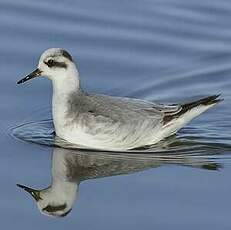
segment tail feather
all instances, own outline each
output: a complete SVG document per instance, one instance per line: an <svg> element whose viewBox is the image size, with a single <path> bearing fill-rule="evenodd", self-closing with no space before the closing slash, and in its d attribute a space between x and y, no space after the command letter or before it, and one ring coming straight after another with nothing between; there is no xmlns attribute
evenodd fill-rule
<svg viewBox="0 0 231 230"><path fill-rule="evenodd" d="M166 124L173 120L178 118L180 117L194 108L201 106L209 107L218 103L224 99L222 99L218 98L220 97L220 93L219 95L215 95L203 98L199 100L192 102L181 105L181 109L178 113L172 114L168 114L170 113L165 114L164 118L163 119L164 124Z"/></svg>

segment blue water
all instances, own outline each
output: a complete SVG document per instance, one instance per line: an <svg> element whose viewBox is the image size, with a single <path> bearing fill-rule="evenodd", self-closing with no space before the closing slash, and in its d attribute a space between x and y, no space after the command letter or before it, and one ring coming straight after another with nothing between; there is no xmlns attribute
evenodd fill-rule
<svg viewBox="0 0 231 230"><path fill-rule="evenodd" d="M230 178L231 128L230 114L231 84L231 2L227 0L214 1L202 0L187 1L183 0L145 0L141 1L75 0L58 1L52 0L31 1L25 0L0 0L0 27L1 31L0 42L0 76L1 84L0 97L1 107L0 120L1 144L0 167L1 182L0 199L1 227L7 229L43 229L126 229L218 229L227 230L231 228ZM134 97L161 102L182 102L213 94L221 93L224 101L192 122L174 136L143 154L134 153L130 155L101 153L76 152L76 158L81 155L86 161L90 160L98 170L92 175L88 175L80 185L80 193L71 213L63 219L52 219L40 214L31 198L16 187L17 182L40 189L51 185L51 156L58 150L53 147L52 124L50 112L51 102L51 83L44 79L37 79L22 86L16 85L16 81L34 69L41 53L49 47L62 47L70 52L78 64L83 88L89 91L113 95ZM109 167L102 173L101 167L117 165L114 171ZM129 166L124 172L123 166L126 161Z"/></svg>

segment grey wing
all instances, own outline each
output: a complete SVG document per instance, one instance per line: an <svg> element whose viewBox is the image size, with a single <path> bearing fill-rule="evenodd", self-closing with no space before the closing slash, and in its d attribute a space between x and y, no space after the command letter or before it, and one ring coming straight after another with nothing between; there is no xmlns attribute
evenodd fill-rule
<svg viewBox="0 0 231 230"><path fill-rule="evenodd" d="M113 109L117 111L118 112L127 113L131 113L144 116L144 117L148 117L153 119L157 118L158 119L162 117L167 114L171 114L172 115L179 112L181 109L181 105L167 105L155 103L143 100L133 98L119 97L115 97L103 95L99 95L95 94L97 95L90 95L90 98L92 98L93 103L104 106L104 108L110 108L112 110L109 112L113 113Z"/></svg>
<svg viewBox="0 0 231 230"><path fill-rule="evenodd" d="M69 103L68 115L67 116L83 127L87 127L87 132L94 133L106 133L109 135L117 130L118 132L123 131L125 136L134 132L141 132L147 129L152 129L161 124L165 115L177 113L181 108L181 106L175 105L167 105L157 104L150 102L137 99L129 98L116 97L103 95L93 94L87 94L83 93L81 94L71 95Z"/></svg>

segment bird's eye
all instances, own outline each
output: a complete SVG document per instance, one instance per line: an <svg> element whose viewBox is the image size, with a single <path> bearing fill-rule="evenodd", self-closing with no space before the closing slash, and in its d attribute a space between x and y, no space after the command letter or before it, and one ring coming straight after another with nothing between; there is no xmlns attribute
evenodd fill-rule
<svg viewBox="0 0 231 230"><path fill-rule="evenodd" d="M50 59L47 61L47 65L50 67L52 67L54 63L54 60Z"/></svg>

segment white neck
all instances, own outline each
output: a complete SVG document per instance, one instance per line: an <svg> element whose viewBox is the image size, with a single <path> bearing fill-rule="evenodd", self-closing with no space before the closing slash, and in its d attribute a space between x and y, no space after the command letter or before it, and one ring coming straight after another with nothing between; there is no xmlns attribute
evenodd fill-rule
<svg viewBox="0 0 231 230"><path fill-rule="evenodd" d="M75 159L75 155L68 149L58 148L54 148L53 152L52 161L52 178L53 184L68 183L66 184L70 183L68 182L78 184L80 183L79 178L72 178L70 174L70 172L74 172L72 171L77 170L73 165L71 162L73 162ZM75 174L76 173L72 174L75 175Z"/></svg>
<svg viewBox="0 0 231 230"><path fill-rule="evenodd" d="M65 117L67 109L69 95L74 92L78 92L80 89L79 73L74 63L72 63L65 72L63 72L51 79L53 84L53 89L52 108L53 120L56 132L56 134L60 137L66 139L62 136L64 129L63 131L65 124Z"/></svg>
<svg viewBox="0 0 231 230"><path fill-rule="evenodd" d="M50 79L52 80L53 88L53 96L56 95L54 96L62 97L68 95L72 92L74 91L78 91L80 88L79 74L77 69L74 63L71 63L66 72L61 72L60 75L58 73L54 78Z"/></svg>
<svg viewBox="0 0 231 230"><path fill-rule="evenodd" d="M50 194L54 197L56 197L55 200L59 200L70 201L67 203L73 203L76 197L76 193L78 192L78 189L80 181L76 180L71 180L73 179L69 177L68 173L70 165L68 163L68 153L65 149L59 148L54 148L53 156L52 161L52 184L48 189Z"/></svg>
<svg viewBox="0 0 231 230"><path fill-rule="evenodd" d="M53 182L50 188L49 188L52 193L64 198L69 199L74 201L76 194L78 190L79 184L74 182L60 181L53 181Z"/></svg>

